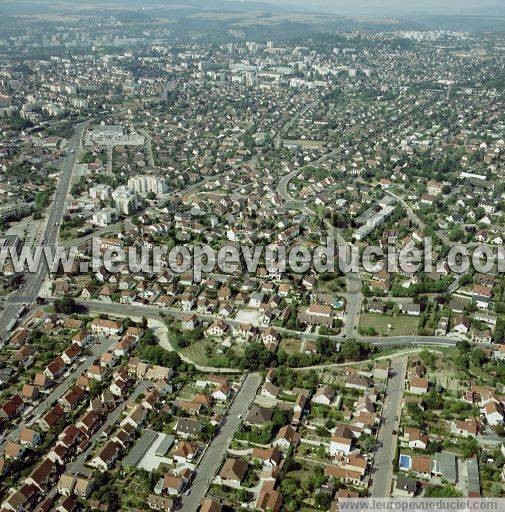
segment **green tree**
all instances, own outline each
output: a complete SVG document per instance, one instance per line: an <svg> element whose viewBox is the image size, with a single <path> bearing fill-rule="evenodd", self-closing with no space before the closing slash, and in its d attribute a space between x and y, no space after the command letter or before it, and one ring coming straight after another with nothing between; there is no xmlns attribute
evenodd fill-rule
<svg viewBox="0 0 505 512"><path fill-rule="evenodd" d="M315 501L317 508L321 509L326 510L330 507L332 500L331 494L330 494L326 492L318 492L315 497Z"/></svg>
<svg viewBox="0 0 505 512"><path fill-rule="evenodd" d="M76 307L75 299L69 295L65 295L62 299L58 299L54 301L54 311L57 313L70 314L74 312Z"/></svg>
<svg viewBox="0 0 505 512"><path fill-rule="evenodd" d="M241 360L241 366L245 369L256 370L268 368L271 364L273 360L273 354L260 342L253 342L246 345L243 356Z"/></svg>

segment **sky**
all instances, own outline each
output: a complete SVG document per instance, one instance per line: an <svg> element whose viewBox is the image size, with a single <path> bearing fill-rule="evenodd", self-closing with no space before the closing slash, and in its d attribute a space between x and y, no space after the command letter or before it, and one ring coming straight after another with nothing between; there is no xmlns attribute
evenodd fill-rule
<svg viewBox="0 0 505 512"><path fill-rule="evenodd" d="M266 0L268 3L285 7L294 5L297 9L310 10L320 10L337 14L359 16L404 16L412 14L452 14L495 16L503 16L505 12L505 0ZM254 0L241 0L247 2Z"/></svg>

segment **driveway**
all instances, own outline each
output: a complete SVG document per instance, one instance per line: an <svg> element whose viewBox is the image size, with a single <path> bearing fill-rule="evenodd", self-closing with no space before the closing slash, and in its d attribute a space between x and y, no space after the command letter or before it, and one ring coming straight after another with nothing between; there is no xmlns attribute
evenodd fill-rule
<svg viewBox="0 0 505 512"><path fill-rule="evenodd" d="M93 470L84 466L88 454L94 449L94 442L105 432L107 428L118 420L123 412L128 402L135 401L138 396L146 392L152 384L150 381L140 381L136 386L130 396L121 403L112 411L108 415L105 421L98 431L91 437L89 448L76 457L72 462L67 465L67 472L76 475L78 474L90 476Z"/></svg>

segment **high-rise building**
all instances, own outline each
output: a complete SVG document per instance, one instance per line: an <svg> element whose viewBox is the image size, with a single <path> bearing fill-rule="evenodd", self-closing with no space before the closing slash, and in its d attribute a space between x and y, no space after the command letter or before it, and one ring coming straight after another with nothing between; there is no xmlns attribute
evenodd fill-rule
<svg viewBox="0 0 505 512"><path fill-rule="evenodd" d="M138 195L145 195L150 192L154 192L157 196L162 195L168 191L168 187L164 178L158 176L152 175L144 175L140 176L133 177L128 180L128 186L135 191Z"/></svg>
<svg viewBox="0 0 505 512"><path fill-rule="evenodd" d="M115 202L116 212L121 213L128 215L132 213L137 209L138 205L137 197L132 189L128 187L124 186L120 186L112 192L112 196Z"/></svg>

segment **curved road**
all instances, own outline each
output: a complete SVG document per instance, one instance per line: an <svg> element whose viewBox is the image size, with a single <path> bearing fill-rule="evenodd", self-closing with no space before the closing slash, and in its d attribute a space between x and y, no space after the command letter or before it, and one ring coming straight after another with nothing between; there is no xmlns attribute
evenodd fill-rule
<svg viewBox="0 0 505 512"><path fill-rule="evenodd" d="M162 314L168 315L176 318L180 318L188 313L179 309L167 307L161 308L154 306L145 306L127 305L90 300L79 300L75 302L94 314L104 313L119 317L141 318L146 317L157 330L164 325ZM383 347L402 347L423 346L454 347L459 339L454 338L433 336L398 336L394 337L354 337L357 341ZM202 315L192 311L200 320L211 321L219 319L233 327L241 324L239 320L227 319L212 315ZM215 368L195 364L196 369L204 372L239 373L238 369ZM278 327L279 332L294 336L301 336L314 340L321 336L315 334L306 334ZM175 350L168 340L162 336L159 341L169 350ZM343 341L341 336L324 336L335 341ZM190 359L182 357L186 362L194 364Z"/></svg>

